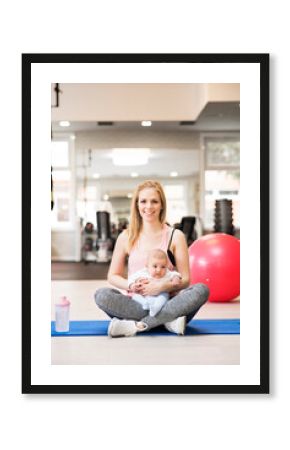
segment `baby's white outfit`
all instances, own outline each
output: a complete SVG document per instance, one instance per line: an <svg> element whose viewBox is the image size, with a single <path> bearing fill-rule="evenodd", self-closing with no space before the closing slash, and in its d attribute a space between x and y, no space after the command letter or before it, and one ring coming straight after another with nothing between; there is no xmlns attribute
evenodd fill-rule
<svg viewBox="0 0 290 450"><path fill-rule="evenodd" d="M146 296L137 293L133 293L132 298L136 301L142 305L144 310L149 310L149 314L153 317L157 315L167 301L169 297L169 292L162 292L157 295L153 296L150 295ZM138 279L140 278L153 279L157 279L152 277L149 272L147 268L145 268L132 274L128 279L128 287ZM174 277L177 276L181 278L181 275L176 271L170 271L168 268L163 278L158 278L159 279L166 280L170 280Z"/></svg>

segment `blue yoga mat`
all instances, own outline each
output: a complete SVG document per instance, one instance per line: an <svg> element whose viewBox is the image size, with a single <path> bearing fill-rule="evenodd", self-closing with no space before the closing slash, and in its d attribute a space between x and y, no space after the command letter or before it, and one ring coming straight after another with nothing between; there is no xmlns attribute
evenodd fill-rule
<svg viewBox="0 0 290 450"><path fill-rule="evenodd" d="M240 334L240 319L192 319L187 325L185 335L215 334ZM51 336L102 336L107 335L107 332L109 321L97 320L99 321L70 321L70 328L69 332L55 332L55 322L51 321ZM146 332L146 335L170 335L174 336L175 334L169 332L163 327L158 327ZM141 333L137 335L140 335L145 334Z"/></svg>

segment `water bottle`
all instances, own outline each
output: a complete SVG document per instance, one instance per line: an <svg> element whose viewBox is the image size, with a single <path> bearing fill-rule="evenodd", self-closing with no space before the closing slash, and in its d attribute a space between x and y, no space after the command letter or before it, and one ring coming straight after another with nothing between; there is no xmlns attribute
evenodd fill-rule
<svg viewBox="0 0 290 450"><path fill-rule="evenodd" d="M69 330L69 317L70 303L66 296L63 296L58 304L55 305L55 331L58 332L68 332Z"/></svg>

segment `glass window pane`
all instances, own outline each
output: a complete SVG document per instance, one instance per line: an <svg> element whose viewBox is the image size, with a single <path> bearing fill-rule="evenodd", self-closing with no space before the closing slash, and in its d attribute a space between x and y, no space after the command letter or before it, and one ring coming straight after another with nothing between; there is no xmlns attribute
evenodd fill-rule
<svg viewBox="0 0 290 450"><path fill-rule="evenodd" d="M57 214L57 221L60 222L68 222L69 220L69 199L67 198L58 198L56 202Z"/></svg>
<svg viewBox="0 0 290 450"><path fill-rule="evenodd" d="M181 184L176 184L174 185L164 185L164 191L166 196L167 204L167 215L166 219L170 225L174 225L176 223L180 223L182 217L186 215L186 205L184 191L184 186Z"/></svg>
<svg viewBox="0 0 290 450"><path fill-rule="evenodd" d="M71 186L71 170L52 170L53 186L54 209L51 212L51 218L53 226L68 224L70 221L71 197L71 192L70 194Z"/></svg>
<svg viewBox="0 0 290 450"><path fill-rule="evenodd" d="M167 200L168 198L173 199L182 199L184 195L184 192L183 185L165 185L164 188L165 193Z"/></svg>
<svg viewBox="0 0 290 450"><path fill-rule="evenodd" d="M239 141L235 140L224 140L215 139L211 140L206 140L206 167L219 166L239 166L240 152L240 145Z"/></svg>

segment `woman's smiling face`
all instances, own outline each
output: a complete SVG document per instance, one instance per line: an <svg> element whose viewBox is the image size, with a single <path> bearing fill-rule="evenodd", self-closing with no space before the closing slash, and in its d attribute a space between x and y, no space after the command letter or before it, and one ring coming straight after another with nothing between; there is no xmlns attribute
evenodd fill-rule
<svg viewBox="0 0 290 450"><path fill-rule="evenodd" d="M138 204L138 208L140 215L144 221L151 222L158 220L160 220L160 214L162 207L161 200L158 192L153 188L145 188L139 192Z"/></svg>

